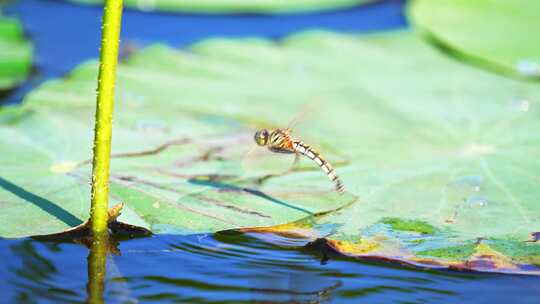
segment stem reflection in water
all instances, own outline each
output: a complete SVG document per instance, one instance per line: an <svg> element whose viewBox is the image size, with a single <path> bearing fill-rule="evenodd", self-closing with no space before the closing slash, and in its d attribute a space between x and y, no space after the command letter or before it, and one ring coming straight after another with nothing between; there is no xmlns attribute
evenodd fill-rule
<svg viewBox="0 0 540 304"><path fill-rule="evenodd" d="M96 233L94 234L87 260L88 268L88 281L87 286L88 298L87 302L91 304L99 304L104 303L103 292L104 294L104 284L106 272L106 268L107 256L109 248L109 236L107 230L103 233Z"/></svg>

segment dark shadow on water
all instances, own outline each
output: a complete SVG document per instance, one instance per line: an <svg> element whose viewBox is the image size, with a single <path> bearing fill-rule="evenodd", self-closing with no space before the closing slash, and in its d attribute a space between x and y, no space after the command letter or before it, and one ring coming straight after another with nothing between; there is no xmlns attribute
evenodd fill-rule
<svg viewBox="0 0 540 304"><path fill-rule="evenodd" d="M82 223L81 220L58 205L42 197L28 191L20 187L1 177L0 178L0 188L10 192L21 199L33 204L41 209L46 212L50 214L66 224L73 227L78 225Z"/></svg>
<svg viewBox="0 0 540 304"><path fill-rule="evenodd" d="M193 184L202 185L223 190L228 191L244 192L258 197L269 201L276 204L302 212L308 215L314 215L314 213L310 211L303 208L292 205L284 201L275 198L270 196L259 190L249 188L239 187L234 185L212 180L203 180L192 178L187 181Z"/></svg>

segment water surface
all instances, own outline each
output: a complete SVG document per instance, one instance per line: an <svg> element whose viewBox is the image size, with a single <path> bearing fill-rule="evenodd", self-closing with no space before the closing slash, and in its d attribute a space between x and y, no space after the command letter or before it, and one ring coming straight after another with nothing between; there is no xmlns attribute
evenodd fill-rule
<svg viewBox="0 0 540 304"><path fill-rule="evenodd" d="M403 267L385 263L370 263L334 255L320 246L305 247L303 242L292 239L274 239L270 243L258 237L233 233L222 233L213 235L168 236L164 235L121 242L116 253L108 256L105 284L104 298L107 303L262 303L540 303L540 277L513 275L505 275L450 271L432 271ZM0 255L5 264L0 269L0 294L10 302L29 303L69 303L86 301L87 295L87 259L89 251L85 246L77 244L42 242L30 239L0 240Z"/></svg>

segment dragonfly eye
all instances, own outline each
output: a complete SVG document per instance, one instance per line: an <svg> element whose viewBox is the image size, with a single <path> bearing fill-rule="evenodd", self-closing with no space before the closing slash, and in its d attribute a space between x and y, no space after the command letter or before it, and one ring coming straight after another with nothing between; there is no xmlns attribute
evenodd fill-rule
<svg viewBox="0 0 540 304"><path fill-rule="evenodd" d="M261 146L265 146L266 145L268 141L269 133L266 129L261 129L263 130L260 130L255 133L254 139L257 144Z"/></svg>

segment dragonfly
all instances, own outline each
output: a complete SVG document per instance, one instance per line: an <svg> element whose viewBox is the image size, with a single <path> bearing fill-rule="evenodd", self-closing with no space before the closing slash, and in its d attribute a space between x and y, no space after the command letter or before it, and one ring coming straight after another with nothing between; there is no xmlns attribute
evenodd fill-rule
<svg viewBox="0 0 540 304"><path fill-rule="evenodd" d="M293 166L298 162L300 156L302 155L314 161L334 184L337 192L342 193L346 191L343 183L330 163L324 159L324 157L312 147L297 139L292 136L292 129L288 128L278 128L273 130L263 129L257 130L253 138L258 146L266 146L271 152L289 154L294 154L295 158Z"/></svg>

